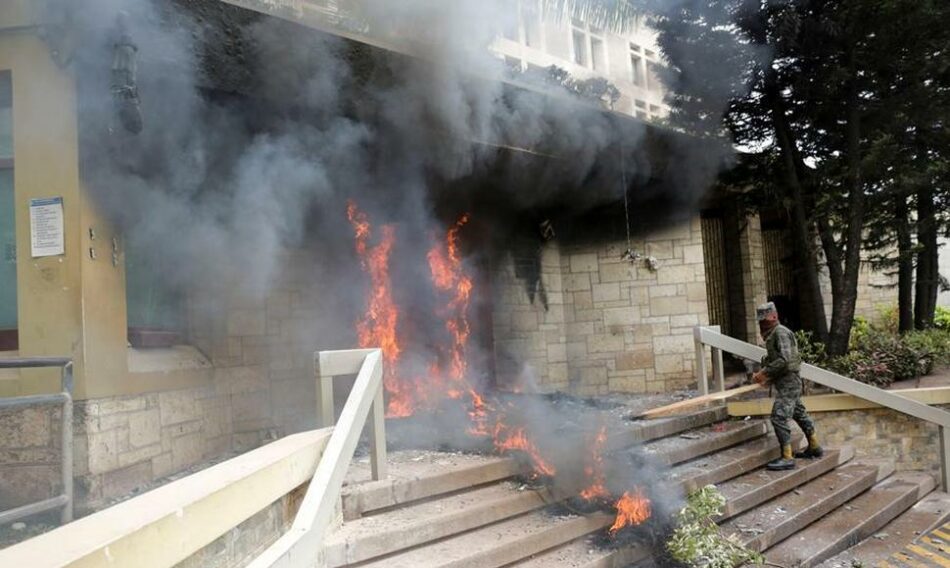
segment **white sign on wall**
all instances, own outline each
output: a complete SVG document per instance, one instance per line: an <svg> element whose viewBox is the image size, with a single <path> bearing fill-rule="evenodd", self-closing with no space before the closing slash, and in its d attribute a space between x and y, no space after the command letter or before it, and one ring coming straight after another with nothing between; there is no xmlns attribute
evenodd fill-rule
<svg viewBox="0 0 950 568"><path fill-rule="evenodd" d="M64 213L62 197L39 199L30 199L30 214L32 258L64 255Z"/></svg>

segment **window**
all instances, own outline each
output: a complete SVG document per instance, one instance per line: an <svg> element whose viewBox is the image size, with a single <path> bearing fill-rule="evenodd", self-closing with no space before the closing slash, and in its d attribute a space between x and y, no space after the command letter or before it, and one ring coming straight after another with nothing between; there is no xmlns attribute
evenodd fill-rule
<svg viewBox="0 0 950 568"><path fill-rule="evenodd" d="M581 66L588 67L587 41L587 35L581 30L573 29L573 41L574 63Z"/></svg>
<svg viewBox="0 0 950 568"><path fill-rule="evenodd" d="M640 100L635 100L635 106L640 109L646 109L648 104L644 101Z"/></svg>
<svg viewBox="0 0 950 568"><path fill-rule="evenodd" d="M129 343L134 347L166 347L181 343L185 324L185 295L168 282L167 274L173 273L173 268L156 247L146 245L151 240L133 235L125 240L127 321Z"/></svg>
<svg viewBox="0 0 950 568"><path fill-rule="evenodd" d="M510 22L503 31L503 36L507 39L537 49L543 49L542 44L543 39L542 30L541 12L537 0L520 0L516 19Z"/></svg>
<svg viewBox="0 0 950 568"><path fill-rule="evenodd" d="M644 82L643 69L643 56L640 55L640 46L630 43L630 82L639 87L642 87Z"/></svg>
<svg viewBox="0 0 950 568"><path fill-rule="evenodd" d="M17 317L16 227L15 220L13 140L12 121L12 91L11 74L7 72L0 72L0 350L14 350L18 348Z"/></svg>
<svg viewBox="0 0 950 568"><path fill-rule="evenodd" d="M589 68L605 74L607 70L607 59L606 44L603 30L591 26L577 19L572 19L572 46L574 61L577 65Z"/></svg>
<svg viewBox="0 0 950 568"><path fill-rule="evenodd" d="M636 111L636 117L642 120L647 120L648 116L646 112L637 110L639 111Z"/></svg>
<svg viewBox="0 0 950 568"><path fill-rule="evenodd" d="M661 108L659 106L650 104L649 108L650 112L654 114L658 114L661 112Z"/></svg>
<svg viewBox="0 0 950 568"><path fill-rule="evenodd" d="M651 91L657 92L662 90L661 74L662 74L661 68L658 64L648 60L647 65L647 73L648 77L647 82L647 88Z"/></svg>
<svg viewBox="0 0 950 568"><path fill-rule="evenodd" d="M543 50L543 32L541 16L541 11L539 7L538 0L522 0L521 5L521 19L524 36L524 44L529 47Z"/></svg>

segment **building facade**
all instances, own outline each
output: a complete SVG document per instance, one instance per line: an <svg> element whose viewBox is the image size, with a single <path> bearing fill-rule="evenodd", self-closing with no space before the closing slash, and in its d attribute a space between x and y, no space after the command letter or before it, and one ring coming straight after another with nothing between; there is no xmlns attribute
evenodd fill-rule
<svg viewBox="0 0 950 568"><path fill-rule="evenodd" d="M276 247L265 261L273 275L265 289L241 286L239 280L265 263L237 245L226 254L240 260L241 271L173 290L159 284L176 269L137 252L133 226L119 228L114 212L130 194L119 192L112 202L102 199L102 179L91 175L98 149L85 142L91 104L71 63L69 28L46 19L37 2L14 0L0 4L0 357L69 356L75 363L75 472L80 510L88 510L168 476L314 425L313 352L355 347L354 318L338 316L337 294L366 279L354 259L350 226L330 236L346 243L332 264L313 252L321 247L323 217L305 228L318 236L301 244ZM612 112L597 110L604 123L641 142L642 151L630 157L652 176L630 181L615 167L617 146L605 145L589 178L568 194L592 193L601 185L624 183L621 194L635 184L645 196L626 207L616 194L597 209L577 216L574 201L520 212L494 225L525 225L524 243L505 238L471 242L468 250L485 250L478 286L480 318L473 328L497 387L588 396L671 391L695 385L692 328L722 316L719 295L733 294L731 331L742 338L754 337L753 306L780 291L770 275L769 237L756 216L716 227L712 215L699 215L695 194L684 209L685 183L676 174L708 152L688 150L692 141L648 123L665 117L656 52L649 32L638 25L627 35L612 34L580 22L542 19L533 3L518 3L516 23L491 44L497 56L522 69L558 65L579 78L605 75L623 94ZM239 31L280 19L272 34L294 38L295 54L309 53L306 38L343 38L342 50L359 57L353 66L372 77L374 61L405 57L412 47L349 24L336 2L186 1L182 13L200 24L205 68L217 71L231 59L243 62L197 90L220 106L243 108L255 120L292 106L294 93L280 93L276 105L239 90L254 79ZM58 410L35 408L0 414L0 510L56 494L60 451ZM519 170L521 186L553 182L542 175L568 160L530 149L492 148L502 166ZM56 392L59 375L42 370L0 371L0 397ZM473 217L504 217L496 202L477 203L502 177L495 171L472 174L451 189L473 186ZM51 201L62 250L39 254L36 208ZM384 98L357 101L374 112L385 110ZM348 262L355 269L333 287L333 274ZM203 258L190 269L213 274L215 264ZM174 193L178 188L167 182L160 190ZM181 69L160 67L169 76Z"/></svg>

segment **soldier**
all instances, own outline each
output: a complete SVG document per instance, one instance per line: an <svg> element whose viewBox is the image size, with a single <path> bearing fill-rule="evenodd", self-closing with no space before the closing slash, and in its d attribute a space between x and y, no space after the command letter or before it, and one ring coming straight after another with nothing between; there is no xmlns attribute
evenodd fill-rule
<svg viewBox="0 0 950 568"><path fill-rule="evenodd" d="M823 451L816 438L814 425L801 400L803 383L800 375L801 359L794 333L779 323L777 310L773 302L757 307L757 318L762 336L766 343L767 354L762 359L762 369L753 375L753 380L761 385L769 384L775 387L777 395L772 410L771 421L782 452L781 457L767 464L767 469L775 471L788 470L795 468L794 458L815 458L823 456ZM808 448L793 455L791 443L791 432L788 422L788 418L793 418L808 438Z"/></svg>

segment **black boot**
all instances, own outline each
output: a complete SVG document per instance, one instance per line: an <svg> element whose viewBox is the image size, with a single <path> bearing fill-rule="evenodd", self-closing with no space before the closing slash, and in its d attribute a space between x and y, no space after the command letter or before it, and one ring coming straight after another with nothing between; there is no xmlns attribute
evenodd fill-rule
<svg viewBox="0 0 950 568"><path fill-rule="evenodd" d="M795 453L794 457L798 459L810 459L821 458L824 454L822 447L820 446L814 433L808 435L808 447L804 450Z"/></svg>
<svg viewBox="0 0 950 568"><path fill-rule="evenodd" d="M795 468L795 463L792 452L792 447L789 443L782 446L782 456L779 458L768 463L766 469L770 471L787 471Z"/></svg>

